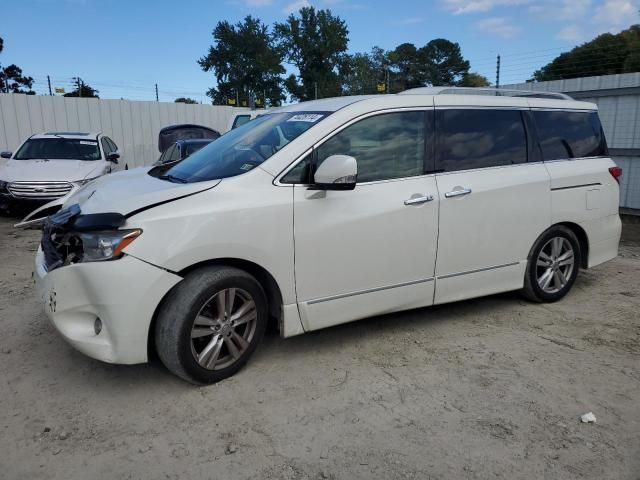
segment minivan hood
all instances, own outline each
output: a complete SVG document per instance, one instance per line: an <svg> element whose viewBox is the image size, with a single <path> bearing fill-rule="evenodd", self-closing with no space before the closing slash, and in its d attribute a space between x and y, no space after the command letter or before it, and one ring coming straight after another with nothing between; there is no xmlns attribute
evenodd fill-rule
<svg viewBox="0 0 640 480"><path fill-rule="evenodd" d="M63 208L78 203L83 214L114 212L128 216L151 207L197 193L215 187L221 180L216 180L205 182L181 184L159 179L148 174L151 168L145 167L119 172L101 177L89 183L74 193L65 200Z"/></svg>
<svg viewBox="0 0 640 480"><path fill-rule="evenodd" d="M101 175L104 173L105 162L97 161L65 160L42 160L34 159L32 160L9 160L0 167L0 180L9 182L24 181L63 181L72 182Z"/></svg>

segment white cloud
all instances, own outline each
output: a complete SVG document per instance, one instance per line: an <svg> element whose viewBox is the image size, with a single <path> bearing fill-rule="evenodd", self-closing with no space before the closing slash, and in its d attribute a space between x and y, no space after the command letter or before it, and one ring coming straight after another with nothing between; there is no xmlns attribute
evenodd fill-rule
<svg viewBox="0 0 640 480"><path fill-rule="evenodd" d="M634 23L637 19L639 5L637 1L629 0L604 0L602 4L596 9L593 19L599 30L604 31L615 31Z"/></svg>
<svg viewBox="0 0 640 480"><path fill-rule="evenodd" d="M454 15L484 12L489 11L497 7L526 5L530 3L534 0L441 0L445 9L451 11Z"/></svg>
<svg viewBox="0 0 640 480"><path fill-rule="evenodd" d="M247 6L252 7L262 7L269 6L273 4L273 0L244 0L244 2Z"/></svg>
<svg viewBox="0 0 640 480"><path fill-rule="evenodd" d="M481 20L476 23L477 28L484 32L504 38L508 39L513 37L521 30L510 23L510 19L502 17L492 17Z"/></svg>
<svg viewBox="0 0 640 480"><path fill-rule="evenodd" d="M556 38L567 42L574 43L578 43L582 41L585 37L584 33L582 29L576 25L570 25L565 27L557 34Z"/></svg>
<svg viewBox="0 0 640 480"><path fill-rule="evenodd" d="M574 20L584 18L588 12L592 10L592 0L548 0L534 4L529 7L529 13L542 20L558 21L563 20Z"/></svg>
<svg viewBox="0 0 640 480"><path fill-rule="evenodd" d="M288 4L283 10L284 13L289 14L294 13L298 11L302 8L311 6L309 0L296 0L291 3Z"/></svg>

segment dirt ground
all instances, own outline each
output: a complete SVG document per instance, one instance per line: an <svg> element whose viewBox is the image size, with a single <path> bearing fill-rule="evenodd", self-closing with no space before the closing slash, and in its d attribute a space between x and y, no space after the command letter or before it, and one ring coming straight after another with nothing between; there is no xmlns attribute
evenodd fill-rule
<svg viewBox="0 0 640 480"><path fill-rule="evenodd" d="M544 305L529 304L513 293L370 319L285 340L270 335L247 366L235 377L213 386L196 388L173 377L157 363L134 366L110 366L78 354L57 335L36 302L30 276L39 233L12 230L13 219L0 218L0 479L186 479L190 478L267 479L496 479L640 479L640 225L625 225L618 259L580 274L573 291L560 303ZM580 415L591 411L597 416L597 424L581 424Z"/></svg>

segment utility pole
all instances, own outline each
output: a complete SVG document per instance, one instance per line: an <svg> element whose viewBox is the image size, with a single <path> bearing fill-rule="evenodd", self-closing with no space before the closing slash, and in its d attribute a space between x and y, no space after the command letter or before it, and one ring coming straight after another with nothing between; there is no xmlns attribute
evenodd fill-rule
<svg viewBox="0 0 640 480"><path fill-rule="evenodd" d="M386 91L385 93L389 94L390 92L390 74L389 69L387 66L386 73Z"/></svg>
<svg viewBox="0 0 640 480"><path fill-rule="evenodd" d="M47 79L48 85L49 95L52 96L52 92L51 85L50 77L51 76L47 75Z"/></svg>
<svg viewBox="0 0 640 480"><path fill-rule="evenodd" d="M499 89L500 87L500 65L501 59L500 55L497 55L496 77L496 89Z"/></svg>
<svg viewBox="0 0 640 480"><path fill-rule="evenodd" d="M315 82L314 83L315 98L317 101L318 97L318 88L317 81Z"/></svg>
<svg viewBox="0 0 640 480"><path fill-rule="evenodd" d="M236 87L236 105L234 106L238 107L240 106L239 99L239 91Z"/></svg>
<svg viewBox="0 0 640 480"><path fill-rule="evenodd" d="M158 85L156 82L155 87L155 91L156 101L159 102L158 89Z"/></svg>

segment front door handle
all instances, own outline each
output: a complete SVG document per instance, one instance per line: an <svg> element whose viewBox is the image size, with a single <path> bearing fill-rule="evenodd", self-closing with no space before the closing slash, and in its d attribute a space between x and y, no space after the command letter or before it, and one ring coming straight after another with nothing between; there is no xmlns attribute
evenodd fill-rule
<svg viewBox="0 0 640 480"><path fill-rule="evenodd" d="M445 193L445 198L449 198L466 195L472 193L472 189L455 189L453 190Z"/></svg>
<svg viewBox="0 0 640 480"><path fill-rule="evenodd" d="M404 205L408 206L411 205L415 205L425 203L431 201L435 198L431 195L425 195L423 196L413 197L409 199L404 201Z"/></svg>

